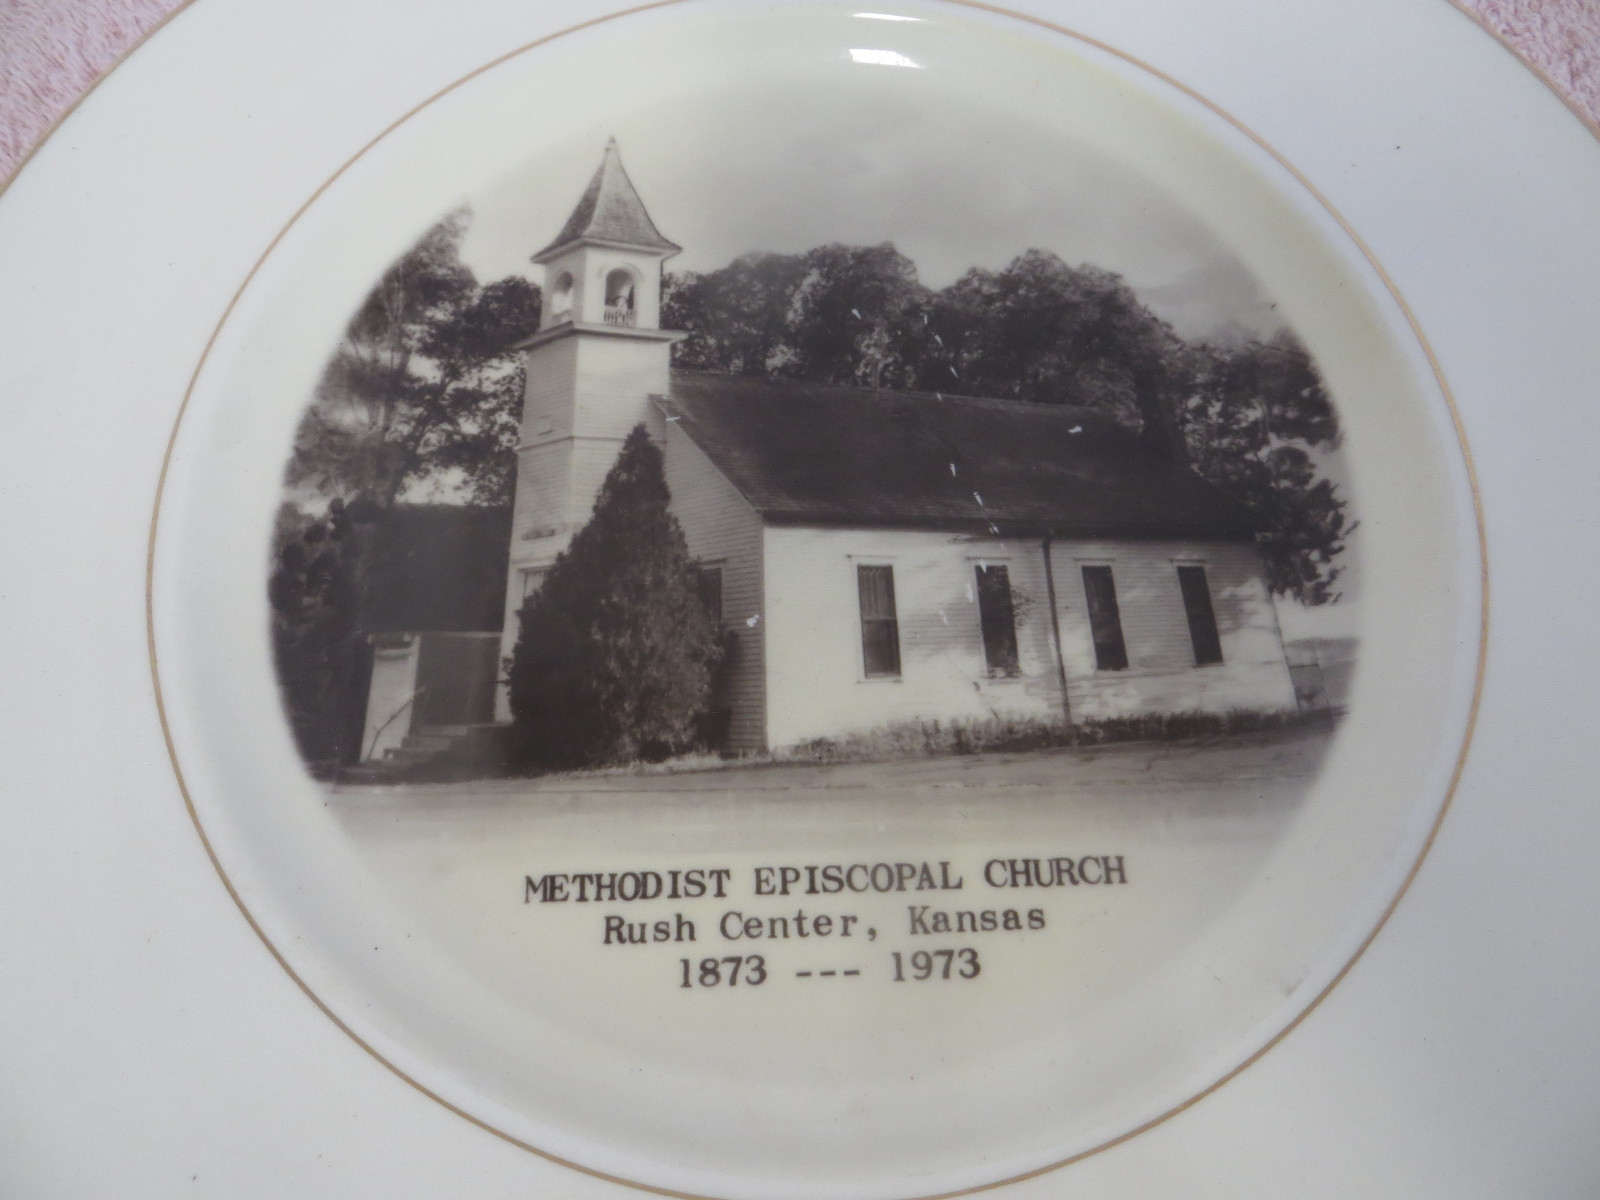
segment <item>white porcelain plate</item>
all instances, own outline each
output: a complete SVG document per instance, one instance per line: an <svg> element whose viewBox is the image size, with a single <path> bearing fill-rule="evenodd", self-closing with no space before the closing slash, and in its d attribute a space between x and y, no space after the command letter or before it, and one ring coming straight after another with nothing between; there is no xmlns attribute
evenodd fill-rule
<svg viewBox="0 0 1600 1200"><path fill-rule="evenodd" d="M1247 1125L1227 1096L1307 1037L1411 886L1459 788L1484 689L1488 564L1467 387L1494 428L1478 329L1496 304L1453 286L1477 211L1424 212L1405 189L1434 196L1467 167L1399 92L1332 91L1285 114L1291 21L1212 29L1209 51L1104 12L1025 14L947 3L760 6L685 1L592 22L558 21L469 61L515 21L439 46L410 105L402 59L386 50L371 68L394 83L346 104L330 129L274 148L293 168L238 228L210 226L227 250L177 289L184 347L208 304L213 335L196 353L167 450L145 437L133 457L160 473L147 594L160 729L203 846L254 930L322 1013L393 1072L376 1087L431 1098L413 1121L492 1131L517 1151L486 1173L603 1191L619 1183L693 1196L924 1197L1036 1180L1155 1180L1172 1117ZM488 618L425 617L371 593L346 642L377 658L338 701L360 736L320 740L302 670L311 628L344 612L295 569L330 545L327 499L368 487L395 444L393 387L330 374L337 355L444 389L439 354L349 324L385 271L445 217L469 289L511 277L543 287L540 331L502 362L528 379L510 518L491 544ZM726 710L723 751L598 770L484 766L461 746L504 739L505 689L447 705L435 655L512 653L518 609L587 518L597 488L635 422L654 433L690 557L713 571L732 675L695 703ZM485 460L444 458L389 487L382 503L455 521ZM1272 1087L1358 1106L1301 1056ZM385 544L385 520L339 537L453 562L438 535ZM362 587L446 592L435 566L364 575ZM174 149L160 169L209 189L208 167ZM1252 1195L1289 1177L1263 1159L1239 1185ZM1320 8L1302 28L1344 31L1353 56L1362 37ZM759 363L729 330L764 320ZM339 103L318 74L295 109ZM213 38L230 20L199 6L192 31ZM141 54L181 50L185 16ZM331 1077L374 1069L359 1053L323 1067ZM375 1149L342 1178L377 1185ZM1563 403L1548 391L1525 399L1537 420ZM42 155L38 194L67 168ZM621 568L596 613L632 587ZM1386 37L1425 39L1434 15ZM10 221L38 202L19 184ZM1247 84L1214 65L1233 52Z"/></svg>

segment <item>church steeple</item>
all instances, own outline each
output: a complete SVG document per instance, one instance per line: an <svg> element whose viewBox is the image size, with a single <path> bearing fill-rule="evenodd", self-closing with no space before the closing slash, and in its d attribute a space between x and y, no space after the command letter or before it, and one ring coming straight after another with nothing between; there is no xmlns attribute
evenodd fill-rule
<svg viewBox="0 0 1600 1200"><path fill-rule="evenodd" d="M682 248L660 234L622 165L618 143L614 137L607 141L602 162L592 177L576 207L558 236L531 259L536 263L545 265L578 242L590 242L615 247L662 253L663 258L678 253Z"/></svg>
<svg viewBox="0 0 1600 1200"><path fill-rule="evenodd" d="M606 145L602 160L557 238L531 258L546 269L545 303L541 332L567 325L603 325L615 328L659 329L661 264L682 249L659 232L624 168L614 137Z"/></svg>
<svg viewBox="0 0 1600 1200"><path fill-rule="evenodd" d="M662 413L650 398L669 392L671 345L685 335L660 329L662 263L681 249L660 234L623 167L614 138L557 239L531 257L546 270L541 328L528 342L502 654L513 652L522 602L540 585L545 571L589 518L597 494L627 435L642 422L657 440L666 436ZM502 719L510 717L503 689L498 710Z"/></svg>

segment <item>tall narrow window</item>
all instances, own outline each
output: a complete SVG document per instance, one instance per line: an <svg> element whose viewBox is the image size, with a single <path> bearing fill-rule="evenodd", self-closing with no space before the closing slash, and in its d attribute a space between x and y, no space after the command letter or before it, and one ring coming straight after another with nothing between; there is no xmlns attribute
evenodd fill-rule
<svg viewBox="0 0 1600 1200"><path fill-rule="evenodd" d="M1223 655L1205 568L1196 564L1177 567L1191 638L1196 666L1223 663Z"/></svg>
<svg viewBox="0 0 1600 1200"><path fill-rule="evenodd" d="M1007 566L980 565L976 569L978 607L988 674L992 677L1016 676L1019 671L1014 605Z"/></svg>
<svg viewBox="0 0 1600 1200"><path fill-rule="evenodd" d="M701 602L711 616L717 628L721 628L723 617L723 572L721 566L701 566L696 568L696 588Z"/></svg>
<svg viewBox="0 0 1600 1200"><path fill-rule="evenodd" d="M898 677L901 672L900 653L892 566L858 566L858 586L861 620L864 672L867 677Z"/></svg>
<svg viewBox="0 0 1600 1200"><path fill-rule="evenodd" d="M1097 669L1102 670L1122 670L1128 668L1128 657L1121 624L1112 569L1108 566L1083 566L1082 571Z"/></svg>

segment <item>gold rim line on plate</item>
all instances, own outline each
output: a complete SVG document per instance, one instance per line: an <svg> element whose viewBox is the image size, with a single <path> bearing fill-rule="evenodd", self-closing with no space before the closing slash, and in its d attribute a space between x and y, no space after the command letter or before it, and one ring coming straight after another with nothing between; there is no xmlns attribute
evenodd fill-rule
<svg viewBox="0 0 1600 1200"><path fill-rule="evenodd" d="M1233 1068L1184 1101L1129 1130L1055 1162L994 1181L952 1191L920 1194L905 1200L944 1200L979 1193L1041 1176L1131 1140L1206 1098L1246 1070L1293 1032L1347 975L1374 941L1409 890L1434 843L1460 783L1475 730L1484 687L1489 627L1488 547L1478 478L1460 413L1442 367L1412 308L1367 244L1319 188L1251 128L1188 85L1139 58L1095 38L1055 23L978 0L939 0L946 3L1025 22L1104 52L1171 86L1241 132L1304 187L1359 250L1400 309L1423 352L1446 403L1466 470L1477 536L1480 596L1479 636L1473 691L1460 747L1443 800L1413 863L1374 926L1334 977L1285 1026ZM490 1134L553 1163L605 1181L680 1200L722 1200L713 1196L667 1188L619 1176L554 1154L499 1129L448 1100L386 1058L334 1012L300 976L266 934L236 890L201 823L180 764L167 717L155 639L153 581L157 531L166 484L178 433L200 376L222 330L265 261L315 202L362 157L415 115L477 77L521 55L576 32L645 12L674 6L686 0L652 0L648 3L586 21L527 43L481 65L412 107L359 149L302 204L267 245L233 295L209 337L184 392L163 457L157 481L146 552L146 638L157 710L167 751L188 815L223 886L253 932L301 991L335 1026L390 1072L444 1108ZM136 46L196 0L187 0ZM29 162L43 144L42 139L22 162ZM58 130L74 104L45 137ZM1534 72L1547 87L1557 90L1547 78Z"/></svg>
<svg viewBox="0 0 1600 1200"><path fill-rule="evenodd" d="M8 174L0 182L0 197L2 197L19 176L23 168L28 165L62 126L89 98L109 76L158 32L194 4L198 0L182 0L177 6L163 16L117 56L39 133Z"/></svg>

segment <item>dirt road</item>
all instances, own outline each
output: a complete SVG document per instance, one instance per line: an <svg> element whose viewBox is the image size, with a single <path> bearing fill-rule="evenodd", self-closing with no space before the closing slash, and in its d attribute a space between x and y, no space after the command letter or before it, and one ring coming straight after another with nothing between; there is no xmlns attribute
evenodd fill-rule
<svg viewBox="0 0 1600 1200"><path fill-rule="evenodd" d="M1232 737L872 763L828 764L725 765L704 770L653 772L598 772L459 783L337 787L328 799L358 838L411 837L433 829L500 837L542 829L556 837L601 822L621 845L692 836L748 844L751 836L795 845L812 831L856 829L865 838L914 834L933 839L977 822L1071 818L1098 826L1175 822L1192 832L1196 822L1222 838L1286 819L1313 782L1333 737L1331 727L1319 726Z"/></svg>

